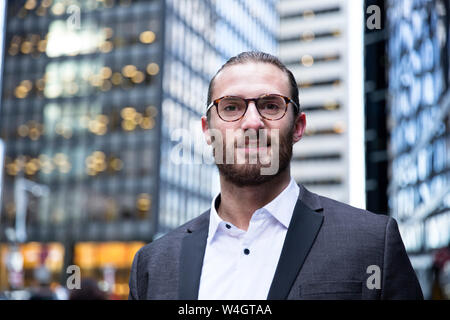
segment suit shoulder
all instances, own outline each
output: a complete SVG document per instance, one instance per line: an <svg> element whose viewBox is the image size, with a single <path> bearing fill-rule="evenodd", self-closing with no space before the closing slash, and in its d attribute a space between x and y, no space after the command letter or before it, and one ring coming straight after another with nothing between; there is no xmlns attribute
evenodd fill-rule
<svg viewBox="0 0 450 320"><path fill-rule="evenodd" d="M325 219L343 226L351 227L375 229L385 229L388 222L391 217L383 214L377 214L370 211L352 206L323 196L319 196L321 202L323 206L323 212Z"/></svg>
<svg viewBox="0 0 450 320"><path fill-rule="evenodd" d="M198 226L209 222L209 209L197 217L188 221L182 225L177 227L153 241L147 244L141 248L139 253L144 257L158 252L162 250L164 251L169 248L175 248L181 246L181 241L184 237L189 229L197 228Z"/></svg>

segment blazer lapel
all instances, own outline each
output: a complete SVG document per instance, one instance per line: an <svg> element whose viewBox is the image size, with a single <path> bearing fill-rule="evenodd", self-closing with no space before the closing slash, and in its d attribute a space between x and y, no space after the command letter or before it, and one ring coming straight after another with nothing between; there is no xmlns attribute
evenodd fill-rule
<svg viewBox="0 0 450 320"><path fill-rule="evenodd" d="M198 299L199 286L204 255L205 251L208 232L209 218L209 211L206 217L207 217L197 229L186 229L187 233L183 240L180 259L180 271L179 275L180 279L179 288L179 300L194 300Z"/></svg>
<svg viewBox="0 0 450 320"><path fill-rule="evenodd" d="M293 284L314 241L323 221L323 215L312 210L299 199L296 204L290 224L288 229L283 247L273 280L268 295L268 300L277 300L286 299Z"/></svg>

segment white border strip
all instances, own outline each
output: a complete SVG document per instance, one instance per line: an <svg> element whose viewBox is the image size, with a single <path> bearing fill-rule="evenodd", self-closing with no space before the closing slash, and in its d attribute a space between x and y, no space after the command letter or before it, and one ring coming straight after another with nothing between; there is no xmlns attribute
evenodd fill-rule
<svg viewBox="0 0 450 320"><path fill-rule="evenodd" d="M365 185L365 146L364 141L365 137L364 86L364 59L364 48L363 44L364 34L364 9L363 0L354 0L347 4L347 20L348 62L347 66L348 76L347 94L348 98L348 112L349 174L349 204L361 208L366 208Z"/></svg>

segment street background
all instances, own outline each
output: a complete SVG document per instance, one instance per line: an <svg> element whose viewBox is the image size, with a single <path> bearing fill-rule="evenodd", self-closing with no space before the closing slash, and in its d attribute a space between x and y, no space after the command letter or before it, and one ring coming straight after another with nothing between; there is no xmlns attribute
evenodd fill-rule
<svg viewBox="0 0 450 320"><path fill-rule="evenodd" d="M291 167L294 179L312 191L377 213L390 215L398 221L402 237L426 299L450 299L450 134L448 113L450 109L450 39L449 2L445 0L60 0L0 0L0 299L126 299L128 295L128 278L134 254L143 246L208 209L212 198L219 191L217 170L214 165L203 163L176 163L170 159L180 142L172 137L177 129L187 130L194 144L187 149L193 158L203 153L200 117L204 114L209 80L227 59L243 51L258 50L277 55L295 75L299 86L301 106L307 117L306 136L295 145Z"/></svg>

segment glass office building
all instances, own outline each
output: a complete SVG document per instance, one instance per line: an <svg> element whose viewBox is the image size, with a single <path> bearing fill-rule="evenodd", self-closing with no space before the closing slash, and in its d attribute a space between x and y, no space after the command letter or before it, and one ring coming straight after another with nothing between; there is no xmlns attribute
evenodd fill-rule
<svg viewBox="0 0 450 320"><path fill-rule="evenodd" d="M264 0L211 1L207 0L154 0L142 1L120 0L26 0L8 2L6 18L4 67L0 119L0 136L6 145L1 210L0 238L1 244L0 291L9 286L6 265L9 244L18 241L24 260L26 287L33 268L44 265L53 272L53 281L64 280L66 266L74 263L81 266L83 274L98 278L106 278L104 270L113 268L116 273L115 294L124 298L127 294L128 273L133 255L139 247L208 209L217 184L215 166L204 163L205 153L200 120L206 106L206 96L209 79L227 58L243 50L261 50L277 54L275 34L278 22L274 1ZM187 146L193 161L177 162L176 152L188 135L193 146Z"/></svg>
<svg viewBox="0 0 450 320"><path fill-rule="evenodd" d="M206 144L202 133L200 119L206 108L206 95L210 79L222 64L230 57L247 50L259 50L275 54L277 50L276 33L278 22L274 1L241 1L237 0L225 1L185 1L171 0L166 3L164 66L162 116L160 205L159 210L158 236L192 218L209 208L212 196L217 190L217 175L215 166L204 164L209 161L210 150L205 149ZM185 155L179 157L177 152L182 143Z"/></svg>
<svg viewBox="0 0 450 320"><path fill-rule="evenodd" d="M390 165L389 206L393 217L397 219L404 243L419 277L426 297L431 297L432 268L435 262L434 250L447 247L450 243L450 186L449 181L450 155L448 117L450 106L450 78L449 59L450 55L449 10L449 1L396 1L388 1L387 17L389 26L388 54L390 62L389 69L389 110L388 127L391 135L389 143Z"/></svg>

